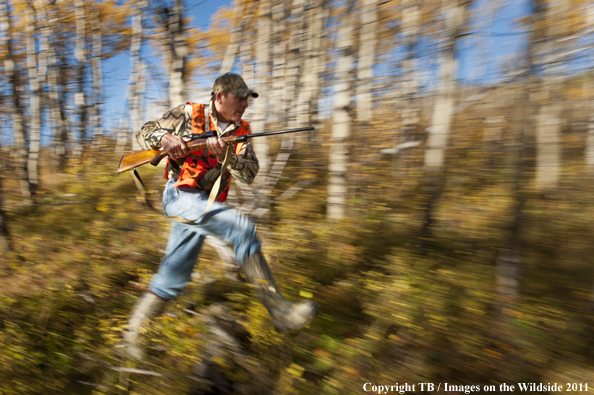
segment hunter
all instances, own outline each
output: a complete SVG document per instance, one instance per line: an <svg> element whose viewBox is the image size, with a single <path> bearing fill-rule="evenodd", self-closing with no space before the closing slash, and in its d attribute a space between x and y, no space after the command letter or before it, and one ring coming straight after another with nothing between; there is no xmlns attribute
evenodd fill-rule
<svg viewBox="0 0 594 395"><path fill-rule="evenodd" d="M248 283L252 284L257 295L270 314L273 325L278 332L303 328L317 313L317 306L313 301L289 302L281 294L262 252L255 227L248 218L224 203L227 197L231 176L246 184L252 183L260 167L250 139L243 143L228 145L219 137L250 134L250 124L241 118L248 106L248 98L258 98L258 93L248 88L243 79L237 74L226 73L215 80L209 104L186 103L178 106L165 113L160 119L145 123L136 137L143 149L162 149L168 153L168 179L163 194L163 211L173 221L165 255L156 274L152 278L148 290L138 299L123 335L126 352L129 357L138 360L145 358L139 337L143 326L162 313L167 301L175 299L189 282L205 237L209 235L219 237L233 246L236 260ZM215 130L217 137L209 137L206 141L207 150L190 151L186 144L190 135L204 133Z"/></svg>

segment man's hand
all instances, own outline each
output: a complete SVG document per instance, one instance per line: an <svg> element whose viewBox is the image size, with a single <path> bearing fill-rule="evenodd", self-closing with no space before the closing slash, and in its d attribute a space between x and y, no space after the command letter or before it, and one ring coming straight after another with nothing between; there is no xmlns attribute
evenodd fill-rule
<svg viewBox="0 0 594 395"><path fill-rule="evenodd" d="M180 136L169 134L165 134L161 139L161 145L164 151L166 151L172 159L182 158L188 155L189 150L186 144L187 141L190 141L190 139L184 139Z"/></svg>
<svg viewBox="0 0 594 395"><path fill-rule="evenodd" d="M227 144L222 140L216 137L211 137L206 140L206 144L207 148L211 155L215 155L219 162L223 162L225 158L227 148Z"/></svg>

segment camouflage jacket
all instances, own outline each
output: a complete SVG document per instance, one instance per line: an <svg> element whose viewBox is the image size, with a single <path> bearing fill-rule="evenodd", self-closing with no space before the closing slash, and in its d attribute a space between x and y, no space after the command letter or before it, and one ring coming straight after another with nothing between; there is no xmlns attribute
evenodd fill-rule
<svg viewBox="0 0 594 395"><path fill-rule="evenodd" d="M191 102L177 106L164 114L158 120L146 122L136 136L138 142L143 149L161 149L160 139L167 133L187 137L191 136L192 126L192 113L193 109ZM259 170L259 163L254 151L251 139L248 140L237 154L231 152L227 168L232 176L245 183L250 184L252 183ZM186 158L180 158L174 161L169 159L168 171L171 178L177 179L180 174L180 170ZM227 128L223 131L217 126L217 132L221 137L229 134L242 125L231 122ZM212 125L218 125L212 100L206 107L211 119Z"/></svg>

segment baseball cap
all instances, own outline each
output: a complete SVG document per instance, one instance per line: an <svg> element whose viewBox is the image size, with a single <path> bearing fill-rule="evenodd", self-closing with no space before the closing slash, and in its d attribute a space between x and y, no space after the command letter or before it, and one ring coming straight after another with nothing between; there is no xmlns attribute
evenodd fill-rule
<svg viewBox="0 0 594 395"><path fill-rule="evenodd" d="M232 73L226 73L215 80L213 87L212 95L215 96L220 92L225 93L232 93L236 96L241 98L248 97L256 98L260 95L254 91L247 86L242 77L236 74Z"/></svg>

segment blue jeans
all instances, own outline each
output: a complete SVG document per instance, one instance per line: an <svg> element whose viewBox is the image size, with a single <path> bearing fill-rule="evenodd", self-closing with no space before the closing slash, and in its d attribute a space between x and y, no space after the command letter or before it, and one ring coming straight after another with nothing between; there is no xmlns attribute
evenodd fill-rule
<svg viewBox="0 0 594 395"><path fill-rule="evenodd" d="M149 287L150 291L163 298L169 300L173 299L181 293L186 284L190 282L192 272L206 235L212 235L220 238L233 246L237 262L241 266L245 259L260 251L261 245L256 235L256 228L249 219L234 209L227 205L215 202L208 213L202 216L206 208L208 200L208 194L196 188L182 187L174 189L175 180L170 179L167 183L163 195L163 208L166 215L171 216L178 216L188 220L199 219L189 224L173 221L172 227L167 246L166 254L161 263L158 271L153 277Z"/></svg>

